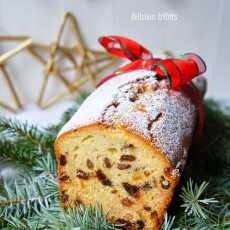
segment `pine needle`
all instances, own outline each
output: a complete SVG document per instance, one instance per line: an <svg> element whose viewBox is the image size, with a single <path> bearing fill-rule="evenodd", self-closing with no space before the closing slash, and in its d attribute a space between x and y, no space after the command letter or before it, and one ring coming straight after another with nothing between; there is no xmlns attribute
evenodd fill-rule
<svg viewBox="0 0 230 230"><path fill-rule="evenodd" d="M18 163L24 172L12 181L3 180L0 189L0 229L11 230L99 230L121 229L121 226L112 224L108 222L106 216L100 207L86 207L80 206L79 208L63 210L59 205L57 182L57 163L54 155L53 148L54 141L58 132L77 110L83 99L81 98L78 102L64 114L59 124L45 128L38 127L18 120L0 117L0 158L2 162L9 162ZM181 188L179 187L175 193L173 200L178 201L173 209L173 213L166 214L161 229L166 230L187 229L198 230L225 230L230 229L230 114L227 109L223 110L213 101L209 100L205 102L206 120L204 137L199 145L190 151L189 155L189 159L185 170Z"/></svg>
<svg viewBox="0 0 230 230"><path fill-rule="evenodd" d="M200 185L199 186L192 181L190 177L185 188L185 185L182 189L182 193L180 196L183 200L184 203L180 206L184 208L185 208L185 212L189 215L187 216L193 215L196 217L200 217L205 219L207 218L207 214L208 206L213 203L217 203L218 201L214 198L207 198L201 199L201 196L205 194L203 194L205 190L208 185L208 183L204 182Z"/></svg>
<svg viewBox="0 0 230 230"><path fill-rule="evenodd" d="M164 219L164 221L161 227L161 230L172 230L173 225L175 218L175 216L171 217L167 214L169 213L166 213Z"/></svg>

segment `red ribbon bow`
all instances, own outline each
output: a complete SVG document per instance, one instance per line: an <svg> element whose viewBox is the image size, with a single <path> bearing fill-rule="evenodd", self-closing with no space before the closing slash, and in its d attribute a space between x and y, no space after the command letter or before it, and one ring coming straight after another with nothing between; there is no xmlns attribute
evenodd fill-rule
<svg viewBox="0 0 230 230"><path fill-rule="evenodd" d="M104 48L110 53L120 57L127 58L132 62L117 69L113 74L106 77L101 80L98 84L98 86L102 84L110 79L115 77L122 73L142 69L155 71L159 77L168 79L168 84L170 89L177 89L179 88L189 95L195 104L198 112L198 118L196 132L196 137L200 136L202 132L203 128L204 120L204 114L202 100L200 95L198 91L192 83L191 80L206 71L206 66L204 60L196 54L192 53L188 53L176 58L177 57L162 59L153 57L151 52L147 49L141 45L134 41L128 38L121 36L105 36L99 38L99 41Z"/></svg>

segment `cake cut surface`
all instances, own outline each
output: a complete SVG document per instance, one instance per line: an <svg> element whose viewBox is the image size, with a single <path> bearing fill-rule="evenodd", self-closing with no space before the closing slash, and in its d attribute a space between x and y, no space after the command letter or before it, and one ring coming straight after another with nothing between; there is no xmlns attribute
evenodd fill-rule
<svg viewBox="0 0 230 230"><path fill-rule="evenodd" d="M165 212L172 198L174 190L183 170L196 123L197 113L195 106L189 97L181 90L169 90L165 80L158 80L154 72L150 71L140 70L118 76L105 83L94 91L84 102L76 113L61 131L55 143L55 151L58 162L58 174L61 206L66 207L76 207L80 204L87 205L100 205L109 220L113 223L124 224L125 228L133 230L137 229L158 230L162 224ZM202 96L205 83L205 78L200 78L199 91Z"/></svg>
<svg viewBox="0 0 230 230"><path fill-rule="evenodd" d="M74 207L79 204L90 205L100 205L110 221L116 223L125 224L127 229L158 229L162 221L164 211L171 199L176 182L174 177L169 173L172 169L171 165L156 148L148 145L145 141L134 134L127 131L121 128L97 126L88 126L61 137L58 142L56 151L58 152L57 158L59 162L59 188L61 196L61 203L63 207Z"/></svg>

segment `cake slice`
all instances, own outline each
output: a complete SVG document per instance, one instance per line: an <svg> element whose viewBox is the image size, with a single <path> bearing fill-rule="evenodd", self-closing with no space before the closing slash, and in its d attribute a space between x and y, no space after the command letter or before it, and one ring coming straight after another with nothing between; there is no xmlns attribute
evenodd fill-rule
<svg viewBox="0 0 230 230"><path fill-rule="evenodd" d="M77 112L61 131L55 143L55 150L58 163L58 175L61 206L66 207L74 207L80 204L87 205L100 205L110 222L124 224L125 229L159 229L164 217L165 212L172 198L175 187L179 179L184 166L196 123L197 111L190 98L181 91L169 90L166 86L166 80L159 81L154 72L150 71L140 70L121 75L105 83L89 96Z"/></svg>

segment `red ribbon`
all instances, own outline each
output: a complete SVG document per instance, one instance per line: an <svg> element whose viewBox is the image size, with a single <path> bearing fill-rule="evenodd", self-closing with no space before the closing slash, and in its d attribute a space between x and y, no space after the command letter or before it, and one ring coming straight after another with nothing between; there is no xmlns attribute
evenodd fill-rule
<svg viewBox="0 0 230 230"><path fill-rule="evenodd" d="M140 69L151 70L156 72L160 78L168 78L168 84L170 89L181 89L190 96L190 97L195 104L198 112L198 119L196 131L196 137L200 137L202 133L204 121L204 113L203 108L202 99L198 91L195 87L191 82L191 80L206 71L206 66L204 61L197 54L191 53L184 54L177 58L165 58L167 59L154 58L149 50L144 47L136 42L128 38L121 36L105 36L99 38L99 41L104 48L110 53L120 57L127 58L132 62L119 68L112 74L104 78L99 82L97 86L102 84L110 79L115 77L122 73L128 72Z"/></svg>

